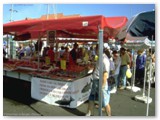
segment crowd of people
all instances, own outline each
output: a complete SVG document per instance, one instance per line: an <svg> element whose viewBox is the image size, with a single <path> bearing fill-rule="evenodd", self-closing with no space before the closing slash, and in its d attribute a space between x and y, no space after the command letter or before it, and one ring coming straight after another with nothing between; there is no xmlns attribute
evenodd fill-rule
<svg viewBox="0 0 160 120"><path fill-rule="evenodd" d="M145 58L152 58L152 76L155 76L155 57L154 52L150 49L145 51L141 49L137 51L137 56L134 63L133 59L133 55L130 50L124 49L126 48L120 47L122 48L118 51L116 50L104 49L103 52L103 71L102 86L102 105L103 109L106 113L106 115L111 116L111 107L109 103L110 99L110 94L112 93L116 93L117 89L121 90L125 89L127 84L127 80L131 79L132 78L127 78L126 73L127 69L133 69L134 66L136 70L135 76L135 80L137 85L143 85L144 79L145 70L146 62L147 59ZM92 81L93 81L91 93L89 99L87 112L86 116L90 116L93 115L94 100L96 100L98 95L99 83L99 67L98 60L94 71L92 77L93 75ZM109 84L110 78L110 77L114 78L115 82L115 84ZM155 80L156 79L152 80L155 84Z"/></svg>
<svg viewBox="0 0 160 120"><path fill-rule="evenodd" d="M51 63L56 62L54 61L66 60L67 64L73 64L71 65L77 64L77 60L80 59L82 59L84 61L90 61L94 60L95 52L95 48L92 46L91 46L88 48L81 45L80 46L76 43L70 45L68 44L61 44L61 46L57 48L52 44L45 46L43 42L44 41L38 41L35 43L27 43L29 44L24 46L24 44L22 43L20 43L16 50L16 55L18 59L21 59L27 57L38 57L38 52L39 54L39 56L45 60L46 56L47 57L49 58Z"/></svg>
<svg viewBox="0 0 160 120"><path fill-rule="evenodd" d="M106 110L106 115L111 116L111 108L109 103L110 99L110 94L112 93L116 93L117 90L121 90L125 89L127 85L127 81L131 82L131 78L126 78L126 73L127 69L131 69L131 71L134 66L136 70L135 75L135 84L140 85L138 84L143 85L144 79L146 60L147 62L147 56L150 56L152 59L152 64L153 70L152 75L155 76L155 56L154 51L150 49L146 51L142 49L137 51L137 55L135 61L133 55L131 51L122 47L121 46L120 50L111 49L107 48L104 48L103 53L103 69L102 90L102 107L103 105L105 112ZM41 41L37 41L36 44L29 44L28 46L24 47L21 43L17 49L17 55L19 59L20 59L25 56L33 56L34 54L41 53L41 57L46 58L44 57L49 57L52 64L56 59L61 59L66 60L69 65L72 65L77 64L77 59L81 59L85 61L97 62L96 63L94 70L92 74L92 86L91 93L89 99L88 110L86 115L88 116L93 115L94 100L97 99L99 86L99 63L97 59L98 53L98 44L97 46L89 45L87 47L81 46L81 47L76 43L75 43L71 46L63 46L63 45L59 48L58 49L58 55L55 53L57 52L53 44L49 44L51 45L43 48L43 42ZM114 78L114 84L110 84L110 82L109 81L111 77ZM7 53L4 51L4 53L3 51L4 57ZM155 81L155 78L154 80L151 81Z"/></svg>

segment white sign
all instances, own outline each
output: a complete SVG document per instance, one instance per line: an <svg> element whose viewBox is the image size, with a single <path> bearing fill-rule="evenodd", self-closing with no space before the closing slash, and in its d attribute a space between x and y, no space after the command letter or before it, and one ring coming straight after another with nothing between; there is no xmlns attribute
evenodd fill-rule
<svg viewBox="0 0 160 120"><path fill-rule="evenodd" d="M82 26L88 26L88 21L83 21L82 24Z"/></svg>
<svg viewBox="0 0 160 120"><path fill-rule="evenodd" d="M52 105L62 106L71 108L75 108L83 103L88 100L90 94L91 88L92 83L91 82L90 77L92 76L88 76L74 81L72 82L62 81L45 79L41 78L33 77L31 81L31 97L38 100L45 102Z"/></svg>

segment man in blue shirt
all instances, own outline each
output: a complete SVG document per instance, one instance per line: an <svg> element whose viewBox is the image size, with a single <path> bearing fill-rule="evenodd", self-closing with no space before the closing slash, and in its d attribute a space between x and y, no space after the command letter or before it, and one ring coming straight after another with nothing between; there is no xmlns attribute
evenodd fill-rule
<svg viewBox="0 0 160 120"><path fill-rule="evenodd" d="M144 73L145 67L146 57L143 53L143 50L138 50L137 53L138 55L136 59L136 83L143 85L144 77Z"/></svg>

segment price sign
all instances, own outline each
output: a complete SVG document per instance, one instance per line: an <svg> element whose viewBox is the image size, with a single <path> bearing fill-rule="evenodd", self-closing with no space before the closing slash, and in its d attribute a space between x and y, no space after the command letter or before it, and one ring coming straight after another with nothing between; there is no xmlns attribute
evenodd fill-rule
<svg viewBox="0 0 160 120"><path fill-rule="evenodd" d="M56 35L56 31L47 31L47 44L54 44L55 42Z"/></svg>

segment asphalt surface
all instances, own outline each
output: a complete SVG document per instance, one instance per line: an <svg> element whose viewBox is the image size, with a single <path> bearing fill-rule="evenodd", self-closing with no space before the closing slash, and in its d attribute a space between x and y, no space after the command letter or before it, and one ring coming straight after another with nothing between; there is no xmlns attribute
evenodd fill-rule
<svg viewBox="0 0 160 120"><path fill-rule="evenodd" d="M51 105L48 104L31 98L31 83L11 78L9 78L3 77L3 116L85 116L87 109L87 105L88 101L81 105L75 109L68 108ZM116 94L111 94L111 98L110 103L112 112L112 116L124 116L122 117L129 116L146 116L147 106L148 105L144 103L139 101L134 100L135 95L142 95L142 89L140 92L136 92L136 93L129 90L118 90ZM151 91L150 96L152 99L152 101L149 106L149 112L148 116L156 117L156 110L155 105L156 101L155 96L155 87L151 87ZM98 116L98 109L94 108L94 116ZM105 114L103 111L103 116L105 116ZM146 91L147 93L147 88Z"/></svg>

